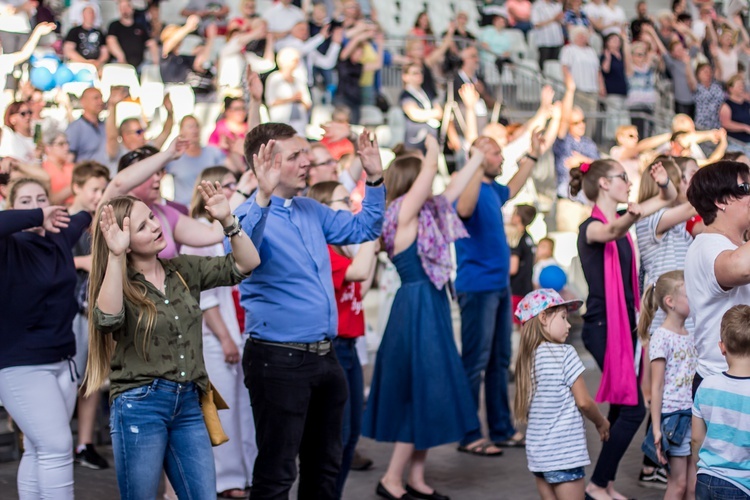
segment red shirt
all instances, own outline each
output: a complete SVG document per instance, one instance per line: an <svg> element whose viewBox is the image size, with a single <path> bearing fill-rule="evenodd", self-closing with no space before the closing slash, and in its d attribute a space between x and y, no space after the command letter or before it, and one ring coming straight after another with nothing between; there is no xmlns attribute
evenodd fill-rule
<svg viewBox="0 0 750 500"><path fill-rule="evenodd" d="M329 245L329 251L331 263L333 282L338 311L338 336L342 338L354 338L365 335L365 328L361 291L361 284L357 282L350 282L345 279L346 271L351 264L353 260L339 254Z"/></svg>

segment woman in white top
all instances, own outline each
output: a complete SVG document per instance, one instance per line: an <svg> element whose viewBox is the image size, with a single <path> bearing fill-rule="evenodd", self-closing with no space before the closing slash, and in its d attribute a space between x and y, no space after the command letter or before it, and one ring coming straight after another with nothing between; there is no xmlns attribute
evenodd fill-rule
<svg viewBox="0 0 750 500"><path fill-rule="evenodd" d="M38 163L40 155L32 136L31 120L32 112L27 103L23 102L12 102L6 109L4 119L4 125L0 142L0 156L5 157L9 156L19 161L27 163Z"/></svg>
<svg viewBox="0 0 750 500"><path fill-rule="evenodd" d="M311 107L312 103L307 83L306 74L296 71L300 60L299 52L295 49L289 47L279 50L277 56L277 65L279 70L271 74L268 78L265 85L265 101L268 107L271 122L288 123L301 135L305 135L305 127L308 121L307 114Z"/></svg>
<svg viewBox="0 0 750 500"><path fill-rule="evenodd" d="M617 5L618 0L608 0L599 10L601 26L601 34L603 38L611 34L619 34L623 26L627 24L627 18L623 9Z"/></svg>
<svg viewBox="0 0 750 500"><path fill-rule="evenodd" d="M687 252L685 267L685 283L689 304L695 320L695 342L698 353L698 369L693 381L693 394L704 378L727 370L727 364L719 348L721 319L726 311L737 304L750 304L750 243L746 242L743 236L750 227L750 168L743 163L731 161L720 161L699 170L694 174L687 192L688 199L703 219L705 231L697 236Z"/></svg>
<svg viewBox="0 0 750 500"><path fill-rule="evenodd" d="M718 79L721 83L725 83L739 71L739 61L740 53L743 52L750 55L750 39L740 19L736 24L736 29L725 24L718 37L713 25L707 25L707 33L709 40L711 53L718 71ZM741 42L737 39L741 35Z"/></svg>
<svg viewBox="0 0 750 500"><path fill-rule="evenodd" d="M228 442L212 449L216 468L216 492L223 498L246 498L246 489L252 484L252 471L257 452L255 441L255 430L249 394L244 385L244 377L241 362L242 352L246 338L239 325L232 296L232 287L219 287L201 292L200 305L203 312L203 356L207 372L212 385L228 404L229 410L218 412L222 427L229 438ZM197 188L203 180L214 185L217 181L221 184L224 196L230 200L230 205L234 210L231 199L237 185L235 176L226 167L216 166L204 169L197 180L190 207L190 216L210 226L214 221L205 209L205 203ZM209 257L217 257L226 255L222 242L204 247L182 246L181 253Z"/></svg>

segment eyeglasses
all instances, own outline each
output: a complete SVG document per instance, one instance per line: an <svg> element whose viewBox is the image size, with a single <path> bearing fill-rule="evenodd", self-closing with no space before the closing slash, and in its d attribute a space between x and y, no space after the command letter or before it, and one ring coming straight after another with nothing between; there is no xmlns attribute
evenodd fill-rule
<svg viewBox="0 0 750 500"><path fill-rule="evenodd" d="M138 129L129 131L129 133L138 135L139 136L143 135L145 132L145 130L141 128L142 129Z"/></svg>
<svg viewBox="0 0 750 500"><path fill-rule="evenodd" d="M56 146L60 146L60 147L64 146L68 146L69 144L69 142L67 141L62 141L60 142L54 142L50 145Z"/></svg>
<svg viewBox="0 0 750 500"><path fill-rule="evenodd" d="M335 159L330 159L323 162L317 163L311 163L310 166L312 168L323 166L333 166L337 163Z"/></svg>
<svg viewBox="0 0 750 500"><path fill-rule="evenodd" d="M231 190L235 190L237 185L236 182L230 182L228 183L221 186L221 187L225 189Z"/></svg>
<svg viewBox="0 0 750 500"><path fill-rule="evenodd" d="M328 203L329 206L337 202L346 204L347 206L351 206L351 198L349 197L345 197L340 199L332 200Z"/></svg>
<svg viewBox="0 0 750 500"><path fill-rule="evenodd" d="M570 125L573 126L581 124L583 124L587 121L584 119L580 119L582 120L571 122Z"/></svg>
<svg viewBox="0 0 750 500"><path fill-rule="evenodd" d="M608 175L604 177L611 179L618 178L620 178L623 182L627 183L629 182L629 178L627 174L628 173L623 172L619 174Z"/></svg>

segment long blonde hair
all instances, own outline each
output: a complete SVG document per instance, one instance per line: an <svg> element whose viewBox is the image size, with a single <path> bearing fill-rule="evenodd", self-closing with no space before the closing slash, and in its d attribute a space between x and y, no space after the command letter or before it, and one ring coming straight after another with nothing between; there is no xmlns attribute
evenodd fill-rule
<svg viewBox="0 0 750 500"><path fill-rule="evenodd" d="M520 342L515 371L515 378L516 390L514 402L514 412L516 423L521 424L527 422L530 404L536 389L535 373L535 357L537 348L544 342L554 342L550 337L540 317L544 315L549 318L566 307L558 306L544 310L538 315L523 323L520 332Z"/></svg>
<svg viewBox="0 0 750 500"><path fill-rule="evenodd" d="M667 312L667 307L665 303L666 297L672 295L680 286L684 286L684 273L681 269L662 274L654 284L647 286L643 294L639 319L637 329L638 335L642 343L647 344L650 339L650 328L652 324L656 313L659 308Z"/></svg>
<svg viewBox="0 0 750 500"><path fill-rule="evenodd" d="M106 380L110 372L111 362L115 347L113 336L99 331L95 325L93 312L101 288L108 262L109 250L100 226L102 207L100 207L93 223L92 246L92 262L88 288L89 306L89 352L83 384L85 388L84 394L87 396L98 390ZM126 262L122 267L124 301L138 311L138 318L136 326L136 335L142 336L140 355L148 360L148 346L157 318L157 311L154 302L148 298L146 286L142 283L128 279ZM143 202L133 196L122 196L111 199L108 204L112 206L117 224L122 228L124 218L130 216L134 204Z"/></svg>

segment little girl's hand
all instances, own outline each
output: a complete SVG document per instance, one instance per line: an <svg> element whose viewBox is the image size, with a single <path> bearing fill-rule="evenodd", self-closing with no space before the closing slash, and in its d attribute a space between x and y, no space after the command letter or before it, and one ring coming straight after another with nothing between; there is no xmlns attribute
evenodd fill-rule
<svg viewBox="0 0 750 500"><path fill-rule="evenodd" d="M608 419L604 419L604 421L601 425L597 426L597 430L599 433L601 441L607 441L609 438L610 423Z"/></svg>
<svg viewBox="0 0 750 500"><path fill-rule="evenodd" d="M653 429L654 441L657 456L659 463L664 464L668 464L668 459L664 456L661 445L662 435L660 429Z"/></svg>

